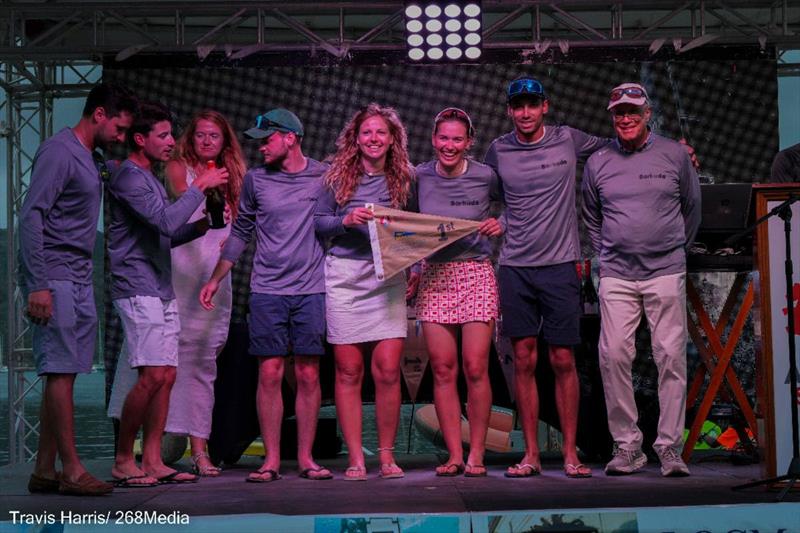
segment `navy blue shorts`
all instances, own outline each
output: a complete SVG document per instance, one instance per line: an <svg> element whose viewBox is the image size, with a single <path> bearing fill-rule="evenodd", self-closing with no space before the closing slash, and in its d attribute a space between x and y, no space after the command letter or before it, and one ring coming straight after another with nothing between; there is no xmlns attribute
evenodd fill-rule
<svg viewBox="0 0 800 533"><path fill-rule="evenodd" d="M250 299L250 309L249 322L250 342L249 351L252 355L266 357L293 355L323 355L325 351L324 343L325 325L325 293L302 295L279 295L252 293Z"/></svg>
<svg viewBox="0 0 800 533"><path fill-rule="evenodd" d="M569 346L580 344L580 285L574 262L540 267L524 267L500 266L498 277L503 335L513 338L540 336L551 345Z"/></svg>

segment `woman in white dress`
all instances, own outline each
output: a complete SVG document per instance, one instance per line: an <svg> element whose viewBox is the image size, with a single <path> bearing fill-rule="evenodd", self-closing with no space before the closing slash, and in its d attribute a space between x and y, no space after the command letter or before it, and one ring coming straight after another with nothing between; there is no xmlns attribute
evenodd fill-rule
<svg viewBox="0 0 800 533"><path fill-rule="evenodd" d="M213 311L206 311L200 305L198 297L203 284L209 277L219 257L221 245L230 233L230 223L220 229L211 229L202 237L172 249L172 278L181 324L177 376L171 395L166 432L189 437L194 472L202 476L218 476L221 470L210 461L206 448L211 429L211 419L214 401L214 383L217 371L216 359L221 352L227 339L232 300L230 276L222 282ZM226 219L236 217L242 179L247 167L233 128L224 116L214 110L205 110L195 115L177 142L173 158L166 167L167 180L171 194L176 197L184 193L196 177L215 168L228 170L228 184L220 192L225 201ZM189 221L206 217L205 206L201 205Z"/></svg>

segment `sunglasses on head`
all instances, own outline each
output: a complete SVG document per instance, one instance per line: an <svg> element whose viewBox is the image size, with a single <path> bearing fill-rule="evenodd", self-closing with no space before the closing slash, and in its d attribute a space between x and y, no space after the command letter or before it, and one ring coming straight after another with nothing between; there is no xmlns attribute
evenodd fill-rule
<svg viewBox="0 0 800 533"><path fill-rule="evenodd" d="M521 79L515 80L508 86L508 99L523 94L532 94L540 97L544 97L544 89L541 83L534 79L525 78Z"/></svg>
<svg viewBox="0 0 800 533"><path fill-rule="evenodd" d="M435 126L444 121L454 119L463 121L467 123L469 137L474 137L474 128L471 120L468 114L460 108L450 107L443 110L437 114L434 120L434 126Z"/></svg>
<svg viewBox="0 0 800 533"><path fill-rule="evenodd" d="M621 88L615 89L611 92L610 97L610 101L613 102L617 101L626 95L636 98L643 98L647 99L647 94L643 88L637 87L629 87L627 88Z"/></svg>

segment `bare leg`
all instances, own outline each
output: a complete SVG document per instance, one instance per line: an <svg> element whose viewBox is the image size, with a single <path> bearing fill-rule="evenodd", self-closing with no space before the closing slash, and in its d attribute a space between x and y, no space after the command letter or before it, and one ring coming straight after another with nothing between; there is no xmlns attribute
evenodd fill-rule
<svg viewBox="0 0 800 533"><path fill-rule="evenodd" d="M550 360L555 376L555 387L556 405L559 416L563 438L563 444L562 449L565 465L579 465L576 444L576 438L579 404L579 384L572 347L560 346L550 346L549 353ZM583 473L589 472L587 467Z"/></svg>
<svg viewBox="0 0 800 533"><path fill-rule="evenodd" d="M170 394L176 378L176 367L170 366L152 367L161 369L162 374L161 385L156 391L150 403L147 416L143 424L143 440L142 469L149 474L158 478L168 475L175 471L163 463L161 453L161 442L164 432L169 406Z"/></svg>
<svg viewBox="0 0 800 533"><path fill-rule="evenodd" d="M387 468L382 466L381 471L384 478L389 474L402 474L402 470L395 465L393 449L396 437L399 421L401 399L400 372L400 360L404 339L385 339L377 342L373 350L371 365L372 374L375 382L376 398L375 406L378 437L379 457L380 465L394 465Z"/></svg>
<svg viewBox="0 0 800 533"><path fill-rule="evenodd" d="M74 435L74 413L73 390L76 374L50 374L45 377L44 390L40 415L40 433L38 453L34 470L37 475L48 478L54 479L56 474L55 463L57 455L61 459L63 471L62 476L70 481L76 481L86 471L77 454Z"/></svg>
<svg viewBox="0 0 800 533"><path fill-rule="evenodd" d="M470 431L470 448L467 464L469 473L479 473L481 469L469 468L483 465L486 439L490 417L492 396L488 373L489 352L492 334L494 327L492 322L473 322L462 325L462 347L464 374L466 379L468 395L467 409Z"/></svg>
<svg viewBox="0 0 800 533"><path fill-rule="evenodd" d="M281 391L285 359L281 357L259 357L259 374L257 394L257 408L261 432L265 450L265 459L260 471L271 470L278 473L280 466L280 449L281 427L283 416L283 401ZM262 478L266 481L273 474L265 473L263 474L252 473L249 477L257 479Z"/></svg>
<svg viewBox="0 0 800 533"><path fill-rule="evenodd" d="M145 472L136 465L133 449L133 445L138 431L151 412L151 405L167 377L164 371L165 367L144 366L138 368L138 378L136 383L127 395L123 407L120 420L120 429L114 467L112 467L112 475L117 478L122 478L138 476L146 476ZM136 481L145 484L149 484L156 481L154 477L148 476Z"/></svg>
<svg viewBox="0 0 800 533"><path fill-rule="evenodd" d="M310 478L325 477L330 477L331 473L328 469L320 467L313 459L312 450L318 423L318 418L321 400L321 394L319 378L319 356L295 356L295 373L297 384L297 392L295 402L295 408L297 421L298 443L297 455L300 472L311 469L307 474Z"/></svg>
<svg viewBox="0 0 800 533"><path fill-rule="evenodd" d="M364 372L364 353L365 345L334 345L334 350L336 370L335 379L335 398L337 414L347 448L348 448L349 466L364 469L365 464L362 446L362 408L361 391Z"/></svg>
<svg viewBox="0 0 800 533"><path fill-rule="evenodd" d="M461 415L457 387L458 363L456 328L459 326L424 322L423 326L424 338L430 359L434 382L434 402L442 436L449 453L448 459L436 469L438 475L455 473L457 468L451 465L463 465L463 448L461 438Z"/></svg>
<svg viewBox="0 0 800 533"><path fill-rule="evenodd" d="M537 361L537 337L512 338L514 353L514 376L516 403L526 445L526 452L520 464L529 464L540 470L540 454L538 444L538 423L539 405L538 390L535 378L535 372ZM513 467L508 470L509 475L517 472Z"/></svg>

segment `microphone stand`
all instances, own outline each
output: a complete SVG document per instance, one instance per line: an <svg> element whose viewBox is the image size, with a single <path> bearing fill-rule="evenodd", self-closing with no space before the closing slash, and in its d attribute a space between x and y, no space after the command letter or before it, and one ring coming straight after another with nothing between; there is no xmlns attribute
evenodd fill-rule
<svg viewBox="0 0 800 533"><path fill-rule="evenodd" d="M789 199L783 202L768 213L753 223L750 227L726 240L726 243L733 243L743 235L751 232L760 224L771 217L778 215L784 222L785 260L785 282L787 309L789 352L789 362L790 394L793 455L786 474L739 485L731 489L740 490L757 486L774 484L789 481L776 500L782 502L787 493L797 482L800 478L800 439L798 429L798 388L795 338L796 335L792 294L792 284L793 268L791 250L791 220L792 216L791 205L800 199L791 194Z"/></svg>

